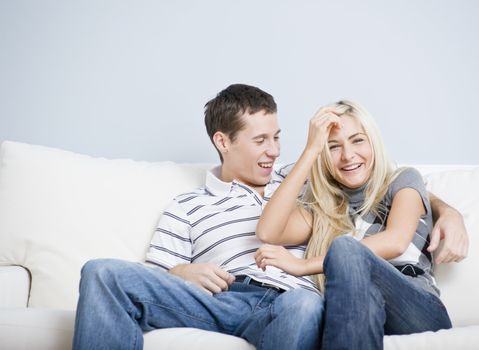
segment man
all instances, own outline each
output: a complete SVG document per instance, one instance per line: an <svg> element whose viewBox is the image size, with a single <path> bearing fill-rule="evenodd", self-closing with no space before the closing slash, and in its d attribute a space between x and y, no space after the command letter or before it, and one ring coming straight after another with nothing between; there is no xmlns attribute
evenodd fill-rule
<svg viewBox="0 0 479 350"><path fill-rule="evenodd" d="M272 96L255 87L239 84L229 86L205 105L205 122L207 131L220 156L221 165L208 173L205 187L176 197L164 213L151 243L147 259L156 268L115 260L96 260L88 262L82 270L74 340L74 349L141 349L143 344L142 333L158 328L181 327L193 327L240 336L260 349L319 349L323 308L323 299L310 279L294 277L274 268L262 270L255 265L254 254L261 244L255 237L256 224L266 203L287 173L287 169L272 170L280 150L276 105ZM461 216L450 207L437 205L438 223L458 223L463 225ZM436 231L446 236L446 242L466 235L461 225L458 231ZM461 259L461 254L456 252L459 243L451 242L446 249L452 252L445 260ZM287 247L294 255L303 256L304 246Z"/></svg>

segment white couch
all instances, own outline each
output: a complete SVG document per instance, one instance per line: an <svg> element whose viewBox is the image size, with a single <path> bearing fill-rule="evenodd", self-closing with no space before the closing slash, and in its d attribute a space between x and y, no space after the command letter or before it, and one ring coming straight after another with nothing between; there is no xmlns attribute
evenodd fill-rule
<svg viewBox="0 0 479 350"><path fill-rule="evenodd" d="M151 237L162 210L175 195L200 186L204 180L206 164L178 164L170 162L153 163L95 158L50 148L5 141L0 148L0 349L70 349L80 269L87 260L100 257L116 258L142 262ZM385 336L385 349L479 349L479 283L478 279L479 253L479 166L419 166L431 190L463 213L470 238L469 257L464 262L437 266L437 280L442 292L442 298L448 309L454 325L454 329L403 336ZM254 349L251 345L240 338L188 328L155 330L145 335L145 349Z"/></svg>

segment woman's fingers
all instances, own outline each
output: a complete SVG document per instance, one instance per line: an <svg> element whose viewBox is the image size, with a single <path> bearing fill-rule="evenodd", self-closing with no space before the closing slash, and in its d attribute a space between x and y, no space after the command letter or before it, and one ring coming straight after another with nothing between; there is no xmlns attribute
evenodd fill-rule
<svg viewBox="0 0 479 350"><path fill-rule="evenodd" d="M314 149L318 154L322 151L324 147L327 142L330 132L333 127L341 128L341 120L339 116L331 112L326 112L323 114L319 114L314 116L310 121L308 137L307 145L310 149Z"/></svg>
<svg viewBox="0 0 479 350"><path fill-rule="evenodd" d="M264 270L266 266L271 264L272 260L276 257L276 253L278 246L268 245L263 245L256 251L255 255L255 259L256 265L260 268Z"/></svg>

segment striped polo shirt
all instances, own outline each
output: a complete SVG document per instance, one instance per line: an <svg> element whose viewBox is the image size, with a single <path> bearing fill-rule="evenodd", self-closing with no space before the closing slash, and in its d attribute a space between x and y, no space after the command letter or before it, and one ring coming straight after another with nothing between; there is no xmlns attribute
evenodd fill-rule
<svg viewBox="0 0 479 350"><path fill-rule="evenodd" d="M238 181L224 182L219 179L221 167L216 167L207 173L205 186L194 191L177 196L165 210L158 224L145 261L152 263L165 269L169 269L179 264L192 263L214 263L233 275L247 275L257 281L267 283L288 290L294 288L303 288L317 292L317 288L309 277L295 277L275 267L269 266L263 271L257 267L254 258L255 251L263 244L257 238L255 233L257 224L263 209L292 166L288 165L273 171L271 181L264 187L264 197L260 196L254 189ZM304 257L305 246L288 246L287 249L298 258Z"/></svg>

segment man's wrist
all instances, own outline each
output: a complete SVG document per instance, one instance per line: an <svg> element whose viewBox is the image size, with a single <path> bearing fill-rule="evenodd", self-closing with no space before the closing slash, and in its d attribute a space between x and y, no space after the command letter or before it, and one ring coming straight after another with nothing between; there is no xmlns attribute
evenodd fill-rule
<svg viewBox="0 0 479 350"><path fill-rule="evenodd" d="M167 272L176 276L177 276L181 277L184 270L186 266L186 265L190 265L188 264L179 264L169 269Z"/></svg>
<svg viewBox="0 0 479 350"><path fill-rule="evenodd" d="M451 216L458 217L462 217L462 214L456 209L442 202L442 203L439 207L436 214L437 214L435 220L439 219L439 217L446 217Z"/></svg>
<svg viewBox="0 0 479 350"><path fill-rule="evenodd" d="M455 209L448 205L443 201L431 193L430 198L432 214L434 222L438 220L439 218L440 217L446 214L448 214L449 210L457 211Z"/></svg>

